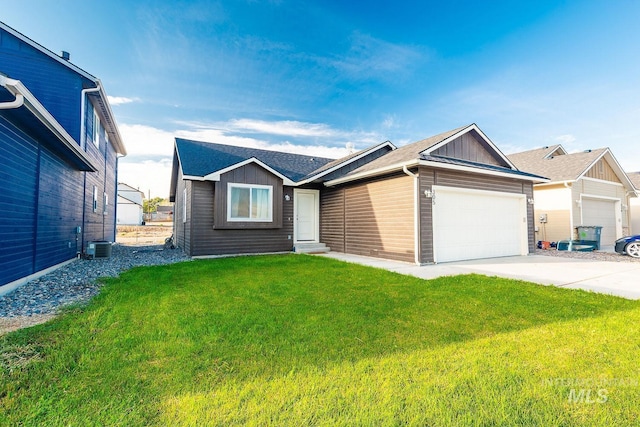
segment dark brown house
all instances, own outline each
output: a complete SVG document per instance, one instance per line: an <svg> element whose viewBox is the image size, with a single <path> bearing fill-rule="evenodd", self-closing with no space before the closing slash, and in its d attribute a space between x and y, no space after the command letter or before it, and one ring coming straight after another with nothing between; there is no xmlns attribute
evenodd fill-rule
<svg viewBox="0 0 640 427"><path fill-rule="evenodd" d="M338 160L176 139L170 197L175 202L174 233L177 245L192 256L204 256L249 253L319 250L326 246L335 251L424 264L458 260L527 254L534 249L533 216L533 182L546 182L545 178L519 171L497 148L476 125L472 124L399 148L386 142Z"/></svg>

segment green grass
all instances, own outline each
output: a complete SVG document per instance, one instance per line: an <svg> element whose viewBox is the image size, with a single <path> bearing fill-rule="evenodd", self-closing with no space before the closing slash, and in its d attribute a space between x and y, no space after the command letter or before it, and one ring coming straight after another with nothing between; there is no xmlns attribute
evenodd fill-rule
<svg viewBox="0 0 640 427"><path fill-rule="evenodd" d="M8 425L319 425L630 425L638 422L640 337L640 303L619 298L478 275L457 276L428 281L319 257L292 255L204 260L159 267L136 268L110 281L88 307L73 309L52 322L0 337L0 423ZM582 389L591 391L590 399L574 399Z"/></svg>

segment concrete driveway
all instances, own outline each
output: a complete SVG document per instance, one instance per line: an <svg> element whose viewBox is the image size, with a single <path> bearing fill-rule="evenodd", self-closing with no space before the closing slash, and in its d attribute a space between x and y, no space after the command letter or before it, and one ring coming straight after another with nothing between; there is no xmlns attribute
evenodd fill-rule
<svg viewBox="0 0 640 427"><path fill-rule="evenodd" d="M640 262L609 262L535 255L497 258L446 263L434 265L418 266L411 264L380 259L333 252L323 255L331 258L385 269L426 279L432 279L438 277L474 273L523 280L546 285L585 290L619 296L631 299L640 299Z"/></svg>

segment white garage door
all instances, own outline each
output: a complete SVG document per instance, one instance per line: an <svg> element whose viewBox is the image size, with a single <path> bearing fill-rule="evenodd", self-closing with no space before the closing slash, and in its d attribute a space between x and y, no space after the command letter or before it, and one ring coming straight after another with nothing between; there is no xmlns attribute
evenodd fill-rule
<svg viewBox="0 0 640 427"><path fill-rule="evenodd" d="M526 211L526 200L524 195L447 187L434 186L435 197L433 209L434 245L434 257L436 262L443 262L517 255L524 255L528 254Z"/></svg>
<svg viewBox="0 0 640 427"><path fill-rule="evenodd" d="M617 234L616 205L616 201L599 199L582 198L582 225L591 226L602 226L601 239L601 245L614 245Z"/></svg>

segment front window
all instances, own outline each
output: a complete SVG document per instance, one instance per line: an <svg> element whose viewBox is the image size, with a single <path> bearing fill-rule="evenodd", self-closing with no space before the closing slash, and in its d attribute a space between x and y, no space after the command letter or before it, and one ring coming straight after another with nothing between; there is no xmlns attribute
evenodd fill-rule
<svg viewBox="0 0 640 427"><path fill-rule="evenodd" d="M241 221L272 222L272 207L273 187L262 185L234 184L228 183L228 198L227 217L228 221Z"/></svg>

